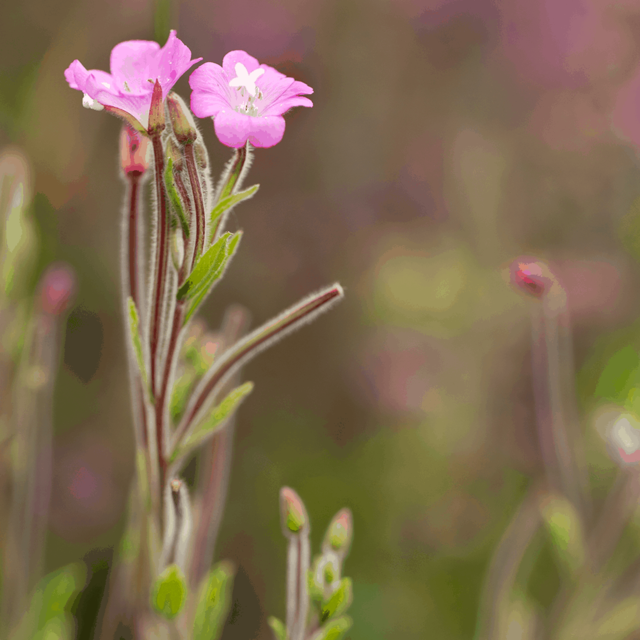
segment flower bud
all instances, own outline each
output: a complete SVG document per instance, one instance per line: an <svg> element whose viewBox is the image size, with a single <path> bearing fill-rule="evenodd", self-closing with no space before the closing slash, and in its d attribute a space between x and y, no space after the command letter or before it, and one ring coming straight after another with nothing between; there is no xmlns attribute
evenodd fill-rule
<svg viewBox="0 0 640 640"><path fill-rule="evenodd" d="M169 137L166 144L165 152L167 160L171 160L173 169L175 171L181 171L183 167L184 162L182 153L180 149L176 143L173 138Z"/></svg>
<svg viewBox="0 0 640 640"><path fill-rule="evenodd" d="M548 291L551 284L545 276L543 269L540 263L536 261L526 261L518 260L511 264L511 283L518 289L536 298L540 299Z"/></svg>
<svg viewBox="0 0 640 640"><path fill-rule="evenodd" d="M162 88L160 82L156 79L154 86L150 108L149 119L148 134L151 136L159 135L165 128L165 117L163 105L163 101Z"/></svg>
<svg viewBox="0 0 640 640"><path fill-rule="evenodd" d="M41 307L44 312L51 315L57 316L63 313L67 310L76 290L76 279L75 274L71 267L63 263L59 263L49 267L41 279L40 294Z"/></svg>
<svg viewBox="0 0 640 640"><path fill-rule="evenodd" d="M180 145L192 144L197 140L198 133L189 110L183 100L176 94L172 92L167 97L167 107L169 116L175 137Z"/></svg>
<svg viewBox="0 0 640 640"><path fill-rule="evenodd" d="M205 147L201 140L197 140L194 145L195 157L198 164L199 168L203 170L207 168L208 164L208 155Z"/></svg>
<svg viewBox="0 0 640 640"><path fill-rule="evenodd" d="M353 527L351 510L347 508L343 508L333 518L327 530L323 543L323 553L331 549L337 552L342 558L348 553L353 534Z"/></svg>
<svg viewBox="0 0 640 640"><path fill-rule="evenodd" d="M280 492L280 497L282 524L284 535L288 536L292 533L296 534L304 530L309 528L308 517L305 506L296 492L288 487L283 487Z"/></svg>
<svg viewBox="0 0 640 640"><path fill-rule="evenodd" d="M121 168L125 175L134 174L143 175L149 166L148 155L148 151L149 145L148 138L134 129L128 124L125 123L122 128L120 138L120 162Z"/></svg>

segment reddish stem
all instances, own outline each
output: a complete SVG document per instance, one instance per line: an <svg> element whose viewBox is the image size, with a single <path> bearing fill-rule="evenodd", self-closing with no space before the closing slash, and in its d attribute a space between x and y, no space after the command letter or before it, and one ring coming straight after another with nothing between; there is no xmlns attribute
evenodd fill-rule
<svg viewBox="0 0 640 640"><path fill-rule="evenodd" d="M202 253L204 244L205 222L204 204L201 186L196 165L195 153L193 144L186 144L184 147L184 155L190 182L194 199L196 218L196 225L195 246L193 255L191 269L195 264L196 260Z"/></svg>
<svg viewBox="0 0 640 640"><path fill-rule="evenodd" d="M232 354L221 362L218 367L199 393L197 398L177 428L174 443L179 443L189 428L201 409L217 386L234 367L252 353L259 351L264 344L269 342L277 335L295 325L306 321L309 315L342 295L342 289L338 286L334 286L308 302L304 302L297 308L290 310L291 314L283 320L277 319L270 325L261 327L248 337L246 341Z"/></svg>
<svg viewBox="0 0 640 640"><path fill-rule="evenodd" d="M166 195L163 182L164 166L164 158L160 133L152 136L155 166L155 179L158 211L157 232L155 284L151 310L150 347L151 386L154 398L157 394L156 373L158 367L159 351L159 338L164 302L167 273L169 245ZM157 428L156 433L158 456L162 484L166 467L164 451L164 436L162 428ZM161 405L156 405L157 414L162 415ZM157 427L163 423L160 417L157 421Z"/></svg>

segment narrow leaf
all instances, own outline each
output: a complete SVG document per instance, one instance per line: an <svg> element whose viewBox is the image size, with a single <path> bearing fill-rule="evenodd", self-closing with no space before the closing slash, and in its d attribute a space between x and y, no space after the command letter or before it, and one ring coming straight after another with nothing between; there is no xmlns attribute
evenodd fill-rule
<svg viewBox="0 0 640 640"><path fill-rule="evenodd" d="M221 269L225 259L227 246L231 233L226 233L199 258L193 270L184 283L179 289L177 293L177 297L178 301L195 297L206 285L209 279Z"/></svg>
<svg viewBox="0 0 640 640"><path fill-rule="evenodd" d="M151 398L151 394L143 355L141 338L139 330L139 319L136 306L132 298L128 296L129 328L134 352L144 387Z"/></svg>
<svg viewBox="0 0 640 640"><path fill-rule="evenodd" d="M234 569L231 563L223 561L215 565L210 571L208 575L204 577L198 590L196 614L194 619L192 640L217 640L220 636L230 608L234 573Z"/></svg>
<svg viewBox="0 0 640 640"><path fill-rule="evenodd" d="M258 191L260 185L257 184L252 186L245 190L222 198L216 205L210 213L210 220L211 236L209 239L210 243L213 240L215 232L217 228L217 224L221 216L227 211L241 202L250 198Z"/></svg>
<svg viewBox="0 0 640 640"><path fill-rule="evenodd" d="M185 577L181 569L176 564L170 564L156 580L152 588L151 601L153 608L166 619L173 619L179 614L185 604L187 593L187 587Z"/></svg>
<svg viewBox="0 0 640 640"><path fill-rule="evenodd" d="M200 284L194 287L193 292L189 291L188 298L192 298L191 304L185 316L185 324L197 310L217 280L221 278L229 262L235 253L238 244L243 232L238 232L232 235L228 234L224 234L221 238L227 238L223 246L222 252L217 255L217 258L204 278L200 280ZM193 273L198 269L199 262ZM217 241L212 248L218 244Z"/></svg>
<svg viewBox="0 0 640 640"><path fill-rule="evenodd" d="M340 640L351 627L353 623L351 618L348 616L343 616L329 621L319 630L312 636L310 640Z"/></svg>
<svg viewBox="0 0 640 640"><path fill-rule="evenodd" d="M169 156L164 174L164 183L173 209L177 215L179 221L183 232L186 237L189 237L190 233L188 220L185 213L184 208L176 187L173 172L173 161Z"/></svg>
<svg viewBox="0 0 640 640"><path fill-rule="evenodd" d="M338 616L346 611L351 604L353 599L352 582L350 578L343 578L339 586L328 600L323 604L321 612L321 621L325 621L330 618Z"/></svg>
<svg viewBox="0 0 640 640"><path fill-rule="evenodd" d="M201 445L219 429L224 423L237 409L246 396L252 391L254 386L252 382L246 382L229 393L211 412L206 420L201 423L185 441L174 453L171 459L172 462L178 458L186 455Z"/></svg>
<svg viewBox="0 0 640 640"><path fill-rule="evenodd" d="M270 616L267 621L273 632L276 640L288 640L288 636L286 628L284 623L280 620L274 616Z"/></svg>

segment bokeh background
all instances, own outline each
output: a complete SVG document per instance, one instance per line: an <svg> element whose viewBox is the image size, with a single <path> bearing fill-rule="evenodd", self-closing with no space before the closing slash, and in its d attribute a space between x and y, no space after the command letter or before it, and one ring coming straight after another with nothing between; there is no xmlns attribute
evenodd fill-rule
<svg viewBox="0 0 640 640"><path fill-rule="evenodd" d="M165 39L171 26L197 57L220 63L227 50L240 49L314 87L314 107L289 113L284 141L272 149L258 150L247 184L261 183L259 195L233 212L231 227L246 230L241 251L203 313L210 327L218 327L226 305L239 301L259 324L314 289L339 280L347 291L342 305L262 355L243 372L257 387L239 413L228 503L216 555L237 563L234 603L223 640L270 638L266 615L284 616L285 542L280 533L277 492L283 484L295 488L308 505L316 551L331 516L344 505L354 510L355 542L345 570L354 580L352 640L440 638L467 640L473 635L484 573L492 553L532 477L540 473L531 388L529 306L509 285L504 270L514 258L525 253L546 259L567 291L573 323L579 402L595 492L602 496L617 472L594 423L604 404L614 402L637 365L640 342L640 167L640 0L171 0L55 0L4 2L0 11L0 146L19 145L33 164L33 211L40 247L36 273L53 260L65 260L78 272L79 292L67 324L55 400L54 488L47 556L48 570L84 557L93 575L80 605L79 639L91 638L91 620L123 525L127 490L133 473L133 446L119 301L119 234L122 185L117 174L118 119L81 108L81 94L68 88L62 71L77 57L88 68L107 69L111 47L127 39ZM533 577L533 594L543 606L554 597L558 574L543 545L541 568ZM216 174L231 155L215 138L210 121L200 123ZM187 75L175 88L188 98Z"/></svg>

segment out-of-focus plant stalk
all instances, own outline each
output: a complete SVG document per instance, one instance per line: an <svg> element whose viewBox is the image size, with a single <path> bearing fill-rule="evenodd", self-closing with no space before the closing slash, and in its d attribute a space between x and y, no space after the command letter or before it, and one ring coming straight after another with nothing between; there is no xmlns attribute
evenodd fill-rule
<svg viewBox="0 0 640 640"><path fill-rule="evenodd" d="M52 400L59 349L61 323L75 291L75 275L69 266L61 264L50 266L41 279L35 312L27 330L22 356L14 383L14 399L11 423L13 429L11 464L11 507L3 565L4 579L2 619L9 627L18 620L27 607L29 595L41 574L45 536L51 487L52 443Z"/></svg>
<svg viewBox="0 0 640 640"><path fill-rule="evenodd" d="M233 447L233 439L235 423L235 414L228 419L224 428L214 435L211 442L200 455L199 466L201 470L198 486L199 511L195 531L190 576L193 585L197 585L209 569L213 560L217 536L226 502ZM222 353L242 337L248 327L249 321L249 314L242 306L235 305L227 309L220 334L217 353ZM237 374L230 381L228 386L221 391L223 395L239 382Z"/></svg>
<svg viewBox="0 0 640 640"><path fill-rule="evenodd" d="M556 491L570 499L581 516L584 526L590 522L592 507L587 486L586 466L584 462L579 427L576 420L575 399L573 379L571 335L566 293L545 264L531 259L519 259L512 266L512 282L517 288L533 297L536 302L532 305L532 359L534 396L540 448L551 491Z"/></svg>
<svg viewBox="0 0 640 640"><path fill-rule="evenodd" d="M506 638L506 624L517 575L524 556L540 527L541 521L538 504L540 499L541 483L536 483L531 488L515 514L493 555L483 587L479 611L479 619L474 640L494 640Z"/></svg>

